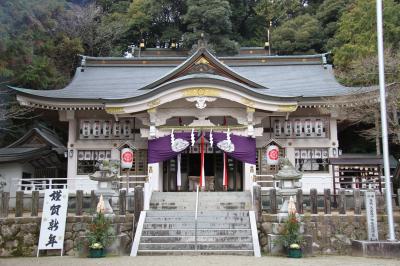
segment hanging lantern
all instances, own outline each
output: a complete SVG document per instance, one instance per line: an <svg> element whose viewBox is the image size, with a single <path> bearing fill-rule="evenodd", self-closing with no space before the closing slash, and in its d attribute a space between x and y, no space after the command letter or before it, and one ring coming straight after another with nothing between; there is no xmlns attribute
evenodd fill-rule
<svg viewBox="0 0 400 266"><path fill-rule="evenodd" d="M275 145L269 145L266 151L267 164L270 165L277 165L279 162L279 147Z"/></svg>
<svg viewBox="0 0 400 266"><path fill-rule="evenodd" d="M84 138L88 138L90 134L91 129L91 125L90 121L83 121L81 127L81 131Z"/></svg>
<svg viewBox="0 0 400 266"><path fill-rule="evenodd" d="M281 134L281 121L279 120L275 120L274 123L274 132L275 136L280 136Z"/></svg>
<svg viewBox="0 0 400 266"><path fill-rule="evenodd" d="M121 168L126 169L126 168L130 168L132 167L134 155L132 149L128 148L125 148L121 150Z"/></svg>

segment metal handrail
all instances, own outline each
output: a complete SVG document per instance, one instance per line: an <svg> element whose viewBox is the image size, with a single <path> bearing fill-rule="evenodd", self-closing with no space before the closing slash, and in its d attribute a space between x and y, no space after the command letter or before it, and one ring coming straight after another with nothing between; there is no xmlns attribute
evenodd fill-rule
<svg viewBox="0 0 400 266"><path fill-rule="evenodd" d="M197 250L197 230L198 214L198 209L199 193L199 185L197 185L196 190L196 197L195 214L195 250Z"/></svg>

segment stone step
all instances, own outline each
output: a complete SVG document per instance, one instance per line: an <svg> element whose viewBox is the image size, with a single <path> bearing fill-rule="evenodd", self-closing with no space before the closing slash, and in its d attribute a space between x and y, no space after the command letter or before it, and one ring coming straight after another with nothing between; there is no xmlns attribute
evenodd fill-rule
<svg viewBox="0 0 400 266"><path fill-rule="evenodd" d="M141 243L175 243L179 242L184 243L194 243L195 241L195 236L191 235L193 236L142 236L141 241ZM198 243L205 242L209 243L211 242L215 242L222 243L220 242L229 243L235 242L244 243L252 243L252 237L251 235L249 236L197 236L197 239Z"/></svg>
<svg viewBox="0 0 400 266"><path fill-rule="evenodd" d="M235 222L237 223L216 223L202 222L198 222L197 224L197 228L200 229L246 229L250 228L250 223L248 222L244 223ZM144 224L143 229L194 229L195 227L195 223L193 222L186 222L181 223L146 223Z"/></svg>
<svg viewBox="0 0 400 266"><path fill-rule="evenodd" d="M198 217L214 217L218 216L231 217L248 217L250 212L246 211L240 211L218 210L212 210L206 211L202 210L204 211L198 211ZM152 210L148 210L150 211L146 211L146 217L179 217L177 216L186 217L194 217L195 215L195 211L174 211Z"/></svg>
<svg viewBox="0 0 400 266"><path fill-rule="evenodd" d="M251 236L251 229L197 229L197 236L233 236L240 237ZM195 229L144 229L142 232L142 236L195 236Z"/></svg>
<svg viewBox="0 0 400 266"><path fill-rule="evenodd" d="M198 222L211 222L226 223L245 222L249 223L249 217L247 216L198 216ZM194 222L195 216L180 216L172 217L174 216L164 217L156 216L152 216L150 217L146 217L145 222L146 223L159 223L163 222L167 223L186 222Z"/></svg>
<svg viewBox="0 0 400 266"><path fill-rule="evenodd" d="M250 250L254 247L252 243L222 243L215 242L211 243L197 243L197 249L202 250ZM139 243L139 250L193 250L196 248L194 243Z"/></svg>
<svg viewBox="0 0 400 266"><path fill-rule="evenodd" d="M213 197L211 196L218 197L224 196L227 197L241 197L239 196L247 197L251 197L251 192L247 191L243 192L235 192L231 191L233 192L199 192L199 197ZM196 197L196 192L153 192L151 197L179 197L177 196L186 197L184 196L189 197L191 196Z"/></svg>
<svg viewBox="0 0 400 266"><path fill-rule="evenodd" d="M137 255L144 256L162 256L166 255L179 256L185 255L189 256L198 255L228 255L249 256L254 256L254 251L252 250L139 250Z"/></svg>
<svg viewBox="0 0 400 266"><path fill-rule="evenodd" d="M242 211L246 210L250 210L252 206L251 205L250 203L242 203L238 204L228 203L223 203L219 204L204 204L199 206L198 209L202 211L205 210L242 210ZM189 205L164 204L150 204L150 209L153 210L168 210L172 211L177 210L195 210L195 206Z"/></svg>

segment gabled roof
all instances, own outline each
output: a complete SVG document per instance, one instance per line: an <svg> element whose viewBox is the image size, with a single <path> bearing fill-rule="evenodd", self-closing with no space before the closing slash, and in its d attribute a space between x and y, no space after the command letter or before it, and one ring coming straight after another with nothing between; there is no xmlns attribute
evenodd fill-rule
<svg viewBox="0 0 400 266"><path fill-rule="evenodd" d="M40 148L47 147L53 150L57 151L58 154L63 154L66 148L62 143L56 134L48 129L43 127L37 127L31 129L24 135L19 139L13 143L6 147L9 149L13 149L16 150L20 148L21 152L30 150L28 149L36 149Z"/></svg>
<svg viewBox="0 0 400 266"><path fill-rule="evenodd" d="M53 165L58 165L60 162L58 158L60 155L63 156L65 151L67 150L55 133L44 127L37 127L31 129L23 136L15 142L4 148L0 148L0 163L19 162L32 162L36 160L43 161L43 166Z"/></svg>
<svg viewBox="0 0 400 266"><path fill-rule="evenodd" d="M151 89L171 80L187 75L193 71L193 69L195 73L202 73L202 72L210 74L211 73L225 77L236 81L252 88L265 88L264 86L250 80L243 76L239 74L219 60L215 57L205 48L200 48L191 56L185 61L169 72L156 81L149 84L141 89Z"/></svg>

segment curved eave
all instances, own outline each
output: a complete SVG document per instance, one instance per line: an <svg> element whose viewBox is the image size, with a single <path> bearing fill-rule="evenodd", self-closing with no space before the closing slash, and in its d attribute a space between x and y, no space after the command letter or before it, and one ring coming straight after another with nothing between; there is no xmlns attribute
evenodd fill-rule
<svg viewBox="0 0 400 266"><path fill-rule="evenodd" d="M264 99L276 101L299 101L303 96L288 96L274 95L266 93L262 93L261 90L248 87L236 81L232 80L219 76L208 74L193 74L191 75L187 75L182 77L165 83L141 95L134 97L129 97L121 99L103 99L106 103L115 102L125 102L141 100L149 98L157 95L165 91L171 90L175 87L182 87L180 86L189 87L197 87L199 86L194 84L205 84L205 87L220 86L231 86L232 89L240 92L247 95L257 97ZM262 88L265 92L266 88Z"/></svg>
<svg viewBox="0 0 400 266"><path fill-rule="evenodd" d="M257 88L266 88L261 85L242 76L228 66L221 62L206 49L204 48L200 48L190 57L168 73L156 81L140 89L141 90L153 89L168 81L177 77L181 73L188 69L191 66L199 59L202 57L204 57L214 65L218 67L226 74L230 77L239 81L245 84L250 87Z"/></svg>

